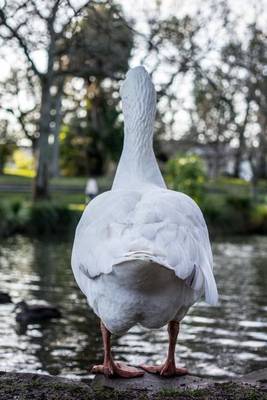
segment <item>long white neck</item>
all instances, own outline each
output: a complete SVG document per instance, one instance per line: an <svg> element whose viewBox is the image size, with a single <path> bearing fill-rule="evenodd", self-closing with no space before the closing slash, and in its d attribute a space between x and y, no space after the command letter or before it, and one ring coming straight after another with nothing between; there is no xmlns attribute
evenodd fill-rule
<svg viewBox="0 0 267 400"><path fill-rule="evenodd" d="M112 189L137 189L145 185L156 185L162 187L166 187L157 163L153 149L152 136L147 132L136 129L136 132L127 133L127 126L124 135L124 142L122 154L119 163L113 184Z"/></svg>
<svg viewBox="0 0 267 400"><path fill-rule="evenodd" d="M130 190L139 189L145 186L153 186L166 187L157 163L153 149L153 129L155 114L156 100L154 87L147 73L143 67L138 67L129 71L121 91L124 119L124 141L122 154L119 163L113 184L112 189L126 189Z"/></svg>

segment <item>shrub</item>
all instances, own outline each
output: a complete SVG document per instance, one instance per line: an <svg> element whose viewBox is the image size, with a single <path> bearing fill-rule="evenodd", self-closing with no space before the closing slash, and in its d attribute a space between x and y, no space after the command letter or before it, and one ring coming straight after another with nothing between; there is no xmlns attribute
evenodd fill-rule
<svg viewBox="0 0 267 400"><path fill-rule="evenodd" d="M252 212L251 215L251 221L252 229L262 234L267 234L267 205L265 204L259 204L254 207Z"/></svg>
<svg viewBox="0 0 267 400"><path fill-rule="evenodd" d="M48 202L41 202L39 203L35 203L29 208L28 223L27 229L32 233L47 234L54 231L57 223L57 214L55 208Z"/></svg>
<svg viewBox="0 0 267 400"><path fill-rule="evenodd" d="M202 200L204 192L204 183L206 179L206 175L203 160L199 156L195 155L177 155L174 159L170 159L167 163L165 173L166 171L166 180L169 187L171 189L183 192L187 194L192 197L195 201L199 202Z"/></svg>
<svg viewBox="0 0 267 400"><path fill-rule="evenodd" d="M0 203L0 236L6 236L16 231L19 225L19 221L20 219L18 215L22 207L22 202L18 200L14 200L10 202L4 202Z"/></svg>
<svg viewBox="0 0 267 400"><path fill-rule="evenodd" d="M246 234L250 233L267 234L267 205L262 204L258 205L254 205L250 197L243 197L227 196L220 201L213 201L212 196L208 196L202 206L203 211L209 227L213 231L218 233L233 234Z"/></svg>
<svg viewBox="0 0 267 400"><path fill-rule="evenodd" d="M7 236L14 233L26 233L35 235L58 234L56 233L68 234L76 224L82 212L72 211L68 206L55 204L47 202L43 202L31 204L21 202L17 200L9 202L4 202L0 203L0 236Z"/></svg>
<svg viewBox="0 0 267 400"><path fill-rule="evenodd" d="M9 211L7 206L5 203L1 203L0 206L0 236L4 236L8 234L9 232L8 219L9 221L8 215Z"/></svg>
<svg viewBox="0 0 267 400"><path fill-rule="evenodd" d="M30 207L29 212L28 225L27 229L30 233L43 234L47 234L61 232L67 232L73 220L73 213L67 206L63 206L47 202L43 202L39 203L35 203Z"/></svg>
<svg viewBox="0 0 267 400"><path fill-rule="evenodd" d="M32 171L34 168L34 158L32 154L20 149L18 149L14 151L13 155L13 159L15 163L17 169L21 169L28 170Z"/></svg>
<svg viewBox="0 0 267 400"><path fill-rule="evenodd" d="M226 198L226 205L227 205L238 211L242 211L245 213L249 213L252 207L252 199L249 197L244 197L228 195Z"/></svg>
<svg viewBox="0 0 267 400"><path fill-rule="evenodd" d="M23 206L22 201L17 199L18 200L13 200L10 204L10 206L11 210L14 215L18 215Z"/></svg>

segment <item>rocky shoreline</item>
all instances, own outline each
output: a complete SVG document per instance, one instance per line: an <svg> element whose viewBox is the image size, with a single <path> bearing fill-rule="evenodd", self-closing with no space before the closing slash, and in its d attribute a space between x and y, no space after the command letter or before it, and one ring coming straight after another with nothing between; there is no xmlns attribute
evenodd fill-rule
<svg viewBox="0 0 267 400"><path fill-rule="evenodd" d="M92 380L88 379L74 380L53 376L29 373L7 372L0 372L0 400L111 400L169 400L173 399L186 400L198 399L203 400L267 400L267 368L262 370L256 371L241 378L230 381L218 382L210 379L203 379L196 376L189 375L185 377L173 378L168 379L148 374L145 374L143 378L127 380L119 379L107 379L102 376L98 376Z"/></svg>

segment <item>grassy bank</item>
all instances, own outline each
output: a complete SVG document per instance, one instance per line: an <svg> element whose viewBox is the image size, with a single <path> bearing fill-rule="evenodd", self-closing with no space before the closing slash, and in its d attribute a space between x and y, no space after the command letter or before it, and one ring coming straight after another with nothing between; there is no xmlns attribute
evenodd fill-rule
<svg viewBox="0 0 267 400"><path fill-rule="evenodd" d="M31 191L32 177L9 175L0 176L0 185L2 189L0 193L0 236L6 236L16 233L23 233L37 235L45 234L72 233L83 210L85 201L84 190L86 178L70 178L64 177L51 180L51 200L34 204L31 200ZM238 179L221 178L215 181L207 181L205 194L198 203L203 212L209 228L211 235L256 234L267 234L267 200L266 195L267 191L266 182L261 183L257 199L253 198L250 185L246 182ZM111 178L102 177L98 183L101 191L109 189L111 184ZM15 190L23 185L28 185L28 191Z"/></svg>
<svg viewBox="0 0 267 400"><path fill-rule="evenodd" d="M226 195L228 196L218 196L214 198L216 196L207 196L200 206L202 210L211 233L215 235L218 234L260 234L267 235L267 204L254 202L250 197Z"/></svg>
<svg viewBox="0 0 267 400"><path fill-rule="evenodd" d="M84 203L75 201L75 195L70 195L68 200L65 198L59 201L44 202L34 203L16 198L10 198L0 201L0 236L7 236L17 233L22 233L36 235L64 233L72 233L80 217L84 207ZM243 197L228 197L220 198L215 201L211 195L201 206L210 231L211 235L244 234L267 234L267 204L254 204L249 198Z"/></svg>
<svg viewBox="0 0 267 400"><path fill-rule="evenodd" d="M84 177L68 177L63 176L59 177L50 179L50 185L53 189L53 186L62 186L69 187L74 188L72 187L80 188L82 193L83 193L88 178ZM31 187L33 180L33 176L29 176L25 175L19 170L14 170L14 172L8 171L11 173L5 173L4 175L0 175L0 184L9 184L14 185L27 184ZM99 187L102 189L104 189L111 186L112 182L112 178L104 176L97 179Z"/></svg>
<svg viewBox="0 0 267 400"><path fill-rule="evenodd" d="M0 202L0 237L9 236L13 234L19 233L31 235L41 235L62 234L67 235L73 232L83 210L64 203L43 202L37 203L24 202L16 199L12 200Z"/></svg>

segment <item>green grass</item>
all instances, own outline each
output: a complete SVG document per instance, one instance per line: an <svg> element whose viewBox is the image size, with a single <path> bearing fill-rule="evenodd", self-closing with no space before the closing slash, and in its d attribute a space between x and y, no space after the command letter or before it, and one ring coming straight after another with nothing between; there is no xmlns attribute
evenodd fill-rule
<svg viewBox="0 0 267 400"><path fill-rule="evenodd" d="M0 175L0 184L27 184L25 183L31 184L33 180L33 176L25 173L21 170L13 170L9 169L8 172L3 175ZM51 185L62 186L79 187L84 188L86 184L88 177L70 177L60 176L62 177L52 178L50 182ZM112 178L107 176L103 176L98 178L97 179L99 187L108 188L112 185Z"/></svg>
<svg viewBox="0 0 267 400"><path fill-rule="evenodd" d="M0 201L20 201L31 202L32 198L32 196L31 192L27 193L11 192L2 192L1 190L0 195Z"/></svg>
<svg viewBox="0 0 267 400"><path fill-rule="evenodd" d="M253 233L260 234L267 234L267 182L261 182L261 191L266 186L266 196L258 196L257 201L251 197L251 189L248 183L239 179L220 178L215 181L210 181L206 184L208 188L199 203L199 205L203 212L211 234L249 234ZM29 191L25 193L10 191L0 192L0 205L4 206L3 217L6 221L2 228L3 233L15 232L24 229L25 233L28 229L27 220L30 225L35 220L41 231L41 224L38 220L45 222L44 213L47 213L47 218L50 222L52 232L55 228L53 213L57 214L57 219L64 214L62 208L67 216L69 211L74 212L74 219L76 219L77 213L81 213L85 206L85 196L84 191L86 183L86 177L62 177L51 180L50 191L51 196L50 201L38 202L38 212L32 201L31 186L32 182L32 178L28 177L13 175L0 176L0 184L9 184L14 186L27 183L29 184ZM98 180L100 191L109 190L112 180L110 177L103 177ZM17 203L21 204L22 213L18 215L14 215L13 211L9 212L9 217L5 219L5 215L10 204L15 204L15 208ZM16 224L17 217L21 219L20 224ZM61 187L61 190L56 190L55 186ZM45 231L49 231L49 227L45 227ZM30 209L34 209L34 214L31 213ZM8 223L12 228L10 231ZM70 190L75 188L75 192Z"/></svg>
<svg viewBox="0 0 267 400"><path fill-rule="evenodd" d="M5 175L0 175L0 185L3 184L9 184L13 185L20 184L31 184L33 178L25 176L21 176L9 174L3 174Z"/></svg>
<svg viewBox="0 0 267 400"><path fill-rule="evenodd" d="M50 190L51 200L56 203L64 205L69 205L73 208L75 205L81 208L85 203L85 197L84 192L86 184L87 178L85 177L59 177L57 178L51 179L50 186ZM1 200L14 201L18 200L22 201L31 202L32 198L31 190L31 186L33 182L33 177L9 174L0 175L0 185L22 185L29 184L29 192L21 192L23 193L11 191L0 192ZM112 178L108 177L101 177L97 179L100 191L109 190L111 186L112 182ZM54 190L54 186L60 187L64 188L64 191L60 191ZM81 190L74 193L68 190L68 188L80 189Z"/></svg>
<svg viewBox="0 0 267 400"><path fill-rule="evenodd" d="M85 195L82 193L72 193L52 192L51 197L52 201L63 205L72 204L85 204Z"/></svg>
<svg viewBox="0 0 267 400"><path fill-rule="evenodd" d="M85 205L85 197L83 193L68 193L56 192L52 192L51 195L51 201L58 204L67 206L68 205L73 208L73 205L77 205L81 206ZM0 201L3 202L9 202L19 201L27 203L31 203L32 201L32 196L31 192L27 193L11 192L0 192Z"/></svg>
<svg viewBox="0 0 267 400"><path fill-rule="evenodd" d="M214 191L218 191L227 194L242 196L249 196L252 191L252 186L250 182L241 179L225 177L220 177L215 179L212 179L205 183L205 187L209 190ZM265 192L267 195L267 181L262 180L258 182L257 189L260 193Z"/></svg>
<svg viewBox="0 0 267 400"><path fill-rule="evenodd" d="M250 196L252 188L250 183L241 179L222 177L210 180L205 183L205 187L213 195L219 195L228 194L240 196ZM52 186L57 186L77 188L81 188L81 191L84 191L87 179L86 177L60 177L51 179L50 184ZM13 185L26 184L31 184L33 179L32 177L23 175L23 170L13 170L12 175L11 173L0 176L0 184L9 184ZM104 176L97 179L101 191L110 189L112 183L112 177L108 177ZM267 181L260 181L258 184L258 191L267 195Z"/></svg>

